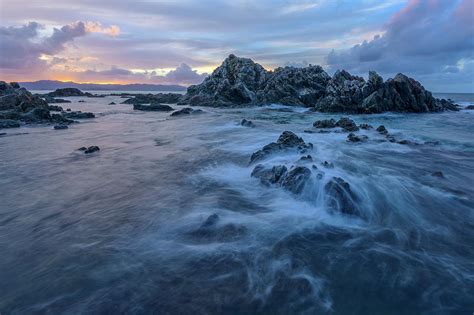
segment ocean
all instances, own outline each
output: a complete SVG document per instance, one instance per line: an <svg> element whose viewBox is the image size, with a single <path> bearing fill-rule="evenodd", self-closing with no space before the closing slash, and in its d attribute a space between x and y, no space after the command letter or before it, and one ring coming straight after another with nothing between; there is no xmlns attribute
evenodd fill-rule
<svg viewBox="0 0 474 315"><path fill-rule="evenodd" d="M311 314L472 314L474 307L474 111L415 114L338 115L309 112L304 108L273 105L260 107L223 109L202 107L203 114L170 118L169 113L133 111L130 104L106 105L123 101L120 97L108 96L103 98L70 97L71 104L57 104L69 109L94 112L97 118L70 125L68 130L56 130L44 125L5 130L0 139L0 314L7 314ZM324 174L321 179L314 177L301 195L293 195L279 188L265 186L250 175L254 166L249 164L251 154L276 139L285 130L292 131L314 145L311 155L314 163ZM317 119L339 118L343 116L375 126L384 125L393 136L416 144L406 145L388 142L374 130L362 130L357 134L368 135L368 140L361 143L346 142L347 132L305 133ZM357 197L360 216L343 215L329 211L323 187L333 177L343 177ZM274 155L261 163L268 165L294 165L302 155L292 151ZM454 100L464 106L474 104L474 94L436 94ZM215 213L218 217L214 230L205 234L195 232ZM77 148L98 145L101 151L87 156ZM251 120L257 127L249 129L238 124L242 118ZM322 167L324 160L333 163L333 168Z"/></svg>

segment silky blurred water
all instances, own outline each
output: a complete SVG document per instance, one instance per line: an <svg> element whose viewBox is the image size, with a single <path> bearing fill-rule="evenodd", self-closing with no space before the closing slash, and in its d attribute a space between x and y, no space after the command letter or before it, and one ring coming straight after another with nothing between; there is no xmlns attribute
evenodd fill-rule
<svg viewBox="0 0 474 315"><path fill-rule="evenodd" d="M97 118L72 125L68 130L52 130L52 126L33 126L7 130L0 138L0 314L179 314L254 313L277 314L299 313L358 314L471 314L474 310L474 111L465 110L438 114L387 114L349 116L358 123L383 124L396 138L409 140L420 145L404 145L383 141L384 137L373 130L358 132L369 136L369 141L358 144L346 142L346 133L305 133L315 120L342 116L307 112L305 108L293 108L276 105L242 109L202 108L206 113L173 118L167 113L133 111L130 105L106 105L123 99L111 96L103 98L70 98L72 104L59 104L66 108L97 113ZM277 138L286 129L313 143L314 165L329 160L333 165L320 181L314 180L301 196L294 196L278 188L265 187L249 175L254 167L248 165L251 153ZM358 217L328 212L322 187L333 176L343 177L357 196L362 215ZM263 163L293 165L301 155L289 152L273 156ZM215 230L211 236L195 233L212 213L220 216ZM100 152L85 156L78 147L98 145ZM253 120L257 128L248 128L238 125L242 118ZM432 176L435 171L443 172L444 178Z"/></svg>

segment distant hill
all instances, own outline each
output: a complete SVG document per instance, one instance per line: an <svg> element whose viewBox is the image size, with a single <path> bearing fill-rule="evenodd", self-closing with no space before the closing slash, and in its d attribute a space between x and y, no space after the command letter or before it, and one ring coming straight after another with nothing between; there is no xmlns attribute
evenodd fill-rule
<svg viewBox="0 0 474 315"><path fill-rule="evenodd" d="M185 91L186 87L178 85L147 84L100 84L84 83L66 82L51 80L39 80L41 81L29 82L21 82L19 83L21 87L24 87L29 90L54 90L60 88L77 88L81 90L112 91Z"/></svg>

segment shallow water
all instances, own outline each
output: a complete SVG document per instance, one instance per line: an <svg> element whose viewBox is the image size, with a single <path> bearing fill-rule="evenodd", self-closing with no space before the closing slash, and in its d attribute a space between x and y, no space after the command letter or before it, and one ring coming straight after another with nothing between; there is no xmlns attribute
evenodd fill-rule
<svg viewBox="0 0 474 315"><path fill-rule="evenodd" d="M203 108L205 114L171 118L168 113L134 112L129 105L107 106L112 101L120 103L120 97L88 98L86 103L78 103L79 97L62 107L98 113L97 118L73 125L67 130L52 130L51 126L35 126L9 130L0 139L0 254L0 312L4 314L147 313L194 314L237 313L422 314L471 313L474 309L474 111L432 114L389 114L349 116L359 123L382 124L398 139L408 139L420 145L404 145L382 141L383 137L373 130L359 132L368 136L370 141L358 144L346 142L346 133L304 133L318 119L341 116L306 112L305 108L291 108L277 105L244 109L221 109ZM248 165L251 153L277 138L283 130L291 130L315 145L311 154L325 175L320 181L314 177L301 196L294 196L280 189L265 187L249 175L254 167ZM328 211L322 187L333 175L345 178L356 195L361 217L348 216ZM293 151L264 160L267 165L294 164L301 155ZM199 228L212 213L220 216L216 228L211 234L198 233ZM100 152L85 156L77 147L99 145ZM242 118L252 119L257 128L238 126ZM324 168L319 164L324 161L331 161L335 168ZM443 171L444 179L432 176L434 171Z"/></svg>

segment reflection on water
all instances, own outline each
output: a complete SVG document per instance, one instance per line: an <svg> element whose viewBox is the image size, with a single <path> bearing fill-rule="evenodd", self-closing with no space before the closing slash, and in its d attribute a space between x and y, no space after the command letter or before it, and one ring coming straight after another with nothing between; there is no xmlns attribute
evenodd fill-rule
<svg viewBox="0 0 474 315"><path fill-rule="evenodd" d="M470 313L474 308L474 199L474 173L473 112L430 114L391 114L350 116L358 123L383 124L394 136L421 144L409 146L379 141L384 138L373 130L362 131L370 140L361 144L347 143L345 133L313 134L303 133L318 119L340 116L319 114L275 105L261 108L227 110L203 108L207 114L173 118L167 113L134 112L129 105L107 106L111 102L120 103L120 97L76 99L62 107L98 113L98 118L72 126L67 130L56 131L45 125L6 131L7 135L0 137L0 188L2 192L0 199L0 312L7 314L44 313L270 313L400 314L405 313ZM312 154L316 164L327 160L334 164L321 181L313 181L303 195L295 197L279 189L265 187L249 175L253 169L248 164L251 153L277 138L283 130L291 130L315 145ZM363 218L344 216L327 212L321 187L333 176L343 177L357 195ZM295 162L301 156L288 152L266 160L269 165ZM77 147L99 145L100 152L85 156ZM245 128L238 125L241 118L252 119L257 128ZM442 171L444 178L432 176L435 171Z"/></svg>

